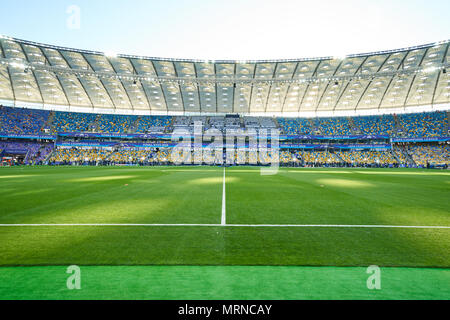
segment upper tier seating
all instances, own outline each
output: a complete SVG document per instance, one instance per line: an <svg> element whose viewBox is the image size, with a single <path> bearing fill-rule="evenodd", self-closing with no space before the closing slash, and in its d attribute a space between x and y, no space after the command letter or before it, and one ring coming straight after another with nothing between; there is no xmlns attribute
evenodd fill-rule
<svg viewBox="0 0 450 320"><path fill-rule="evenodd" d="M172 121L172 117L168 116L142 116L137 123L136 129L136 133L142 134L147 133L164 133L165 129L170 126Z"/></svg>
<svg viewBox="0 0 450 320"><path fill-rule="evenodd" d="M291 135L307 135L312 134L312 129L310 123L308 119L300 118L279 118L278 121L280 128L284 134Z"/></svg>
<svg viewBox="0 0 450 320"><path fill-rule="evenodd" d="M11 134L34 134L36 135L41 133L43 127L47 120L49 115L49 111L45 110L26 109L6 107L0 106L0 132L5 132Z"/></svg>
<svg viewBox="0 0 450 320"><path fill-rule="evenodd" d="M119 115L103 114L98 118L96 131L102 133L127 133L131 131L138 118L137 116Z"/></svg>
<svg viewBox="0 0 450 320"><path fill-rule="evenodd" d="M404 135L408 137L427 137L446 136L448 131L447 114L444 112L434 112L432 113L408 114L398 115L399 122L404 130Z"/></svg>
<svg viewBox="0 0 450 320"><path fill-rule="evenodd" d="M353 118L355 125L360 129L362 134L379 135L387 135L392 136L395 131L395 120L393 115L384 115L380 116L361 116Z"/></svg>
<svg viewBox="0 0 450 320"><path fill-rule="evenodd" d="M89 127L96 119L97 115L95 114L80 113L70 112L55 112L53 119L52 126L53 127L52 132L85 132L89 131L90 127Z"/></svg>
<svg viewBox="0 0 450 320"><path fill-rule="evenodd" d="M350 135L354 134L351 127L348 119L340 117L338 118L318 118L316 122L316 126L318 127L321 134L329 136L344 135Z"/></svg>
<svg viewBox="0 0 450 320"><path fill-rule="evenodd" d="M241 118L235 117L213 116L209 117L203 116L188 117L184 116L144 116L78 113L62 112L54 112L52 121L48 121L50 112L45 110L25 109L5 107L0 107L0 131L12 134L37 134L42 133L44 127L52 127L52 133L63 132L79 132L94 131L104 133L170 133L172 129L183 129L193 133L194 122L200 121L204 129L216 128L223 132L228 129L236 129L241 128L242 124L248 129L264 129L275 128L277 125L275 119L268 117L244 117L241 124ZM278 118L277 121L282 134L293 135L327 135L337 136L363 134L368 135L387 135L392 137L398 135L406 137L432 137L448 135L448 121L446 112L375 116L359 116L351 119L346 117L308 119L304 118Z"/></svg>

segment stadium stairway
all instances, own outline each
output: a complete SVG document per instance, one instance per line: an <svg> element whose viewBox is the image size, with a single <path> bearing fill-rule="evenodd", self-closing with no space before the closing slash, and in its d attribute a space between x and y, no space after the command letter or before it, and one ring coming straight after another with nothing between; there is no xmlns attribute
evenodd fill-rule
<svg viewBox="0 0 450 320"><path fill-rule="evenodd" d="M447 132L450 132L450 111L447 111Z"/></svg>
<svg viewBox="0 0 450 320"><path fill-rule="evenodd" d="M239 121L240 127L241 128L246 128L245 123L244 117L240 117ZM208 120L209 122L209 119Z"/></svg>
<svg viewBox="0 0 450 320"><path fill-rule="evenodd" d="M277 118L275 118L274 116L273 121L275 125L276 129L278 129L280 133L282 132L282 128L281 128ZM243 119L242 120L243 122Z"/></svg>
<svg viewBox="0 0 450 320"><path fill-rule="evenodd" d="M409 153L407 149L408 148L406 148L402 146L398 146L398 150L400 150L400 151L406 160L408 166L413 166L413 167L417 165L413 158Z"/></svg>
<svg viewBox="0 0 450 320"><path fill-rule="evenodd" d="M399 156L398 156L397 152L394 151L396 150L391 150L389 151L390 153L398 163L399 164L403 164L403 162Z"/></svg>
<svg viewBox="0 0 450 320"><path fill-rule="evenodd" d="M32 152L31 148L29 149L28 150L24 159L24 163L27 164L31 161Z"/></svg>
<svg viewBox="0 0 450 320"><path fill-rule="evenodd" d="M47 120L44 124L42 128L41 127L41 132L45 132L45 129L47 129L50 131L48 132L53 132L54 126L53 122L55 114L55 112L54 111L50 111L49 116Z"/></svg>
<svg viewBox="0 0 450 320"><path fill-rule="evenodd" d="M171 117L171 120L169 125L167 126L166 127L164 134L165 133L172 133L173 131L174 124L175 118L176 117Z"/></svg>
<svg viewBox="0 0 450 320"><path fill-rule="evenodd" d="M130 124L130 127L128 129L128 133L134 134L135 133L136 133L138 126L139 123L141 119L141 116L138 116L136 120L135 119L134 123Z"/></svg>
<svg viewBox="0 0 450 320"><path fill-rule="evenodd" d="M308 120L310 125L311 131L309 134L316 134L320 135L321 133L320 128L317 123L317 118L309 118Z"/></svg>
<svg viewBox="0 0 450 320"><path fill-rule="evenodd" d="M340 155L336 153L334 153L334 156L342 163L346 163L346 161L340 157Z"/></svg>
<svg viewBox="0 0 450 320"><path fill-rule="evenodd" d="M301 153L299 152L297 152L296 155L297 158L304 167L305 163L305 162Z"/></svg>
<svg viewBox="0 0 450 320"><path fill-rule="evenodd" d="M3 113L2 109L4 109L4 106L2 105L0 105L0 113ZM3 126L3 122L0 118L0 128L1 128L5 127Z"/></svg>
<svg viewBox="0 0 450 320"><path fill-rule="evenodd" d="M393 117L394 117L395 129L394 136L404 136L406 132L405 130L401 124L400 120L398 118L397 114L394 114Z"/></svg>
<svg viewBox="0 0 450 320"><path fill-rule="evenodd" d="M101 114L98 114L95 119L90 125L89 123L89 128L93 130L95 133L98 129L99 122L101 118Z"/></svg>
<svg viewBox="0 0 450 320"><path fill-rule="evenodd" d="M117 150L114 150L110 152L109 155L108 154L105 158L105 161L109 161L112 156L115 152Z"/></svg>
<svg viewBox="0 0 450 320"><path fill-rule="evenodd" d="M142 116L138 116L138 117L134 124L133 123L134 128L133 133L136 133L137 128L139 128L139 125L142 119Z"/></svg>
<svg viewBox="0 0 450 320"><path fill-rule="evenodd" d="M355 123L353 118L351 117L347 117L351 130L354 134L358 135L362 135L362 131L361 130Z"/></svg>
<svg viewBox="0 0 450 320"><path fill-rule="evenodd" d="M49 153L46 157L43 162L46 164L48 164L48 163L50 159L54 154L56 151L56 147L54 147L50 153L49 151Z"/></svg>
<svg viewBox="0 0 450 320"><path fill-rule="evenodd" d="M407 159L409 167L410 166L417 166L417 164L413 158L409 153L409 152L406 151Z"/></svg>

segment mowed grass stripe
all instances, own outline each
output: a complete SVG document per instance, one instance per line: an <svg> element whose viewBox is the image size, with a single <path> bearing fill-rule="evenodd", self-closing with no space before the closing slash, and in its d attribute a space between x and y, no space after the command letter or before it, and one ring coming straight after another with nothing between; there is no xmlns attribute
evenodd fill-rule
<svg viewBox="0 0 450 320"><path fill-rule="evenodd" d="M445 172L433 171L433 175L424 175L422 171L399 169L391 169L399 175L380 175L387 170L367 169L368 174L360 173L361 170L337 169L281 169L278 175L270 176L261 176L258 170L249 168L245 170L231 168L227 172L232 179L228 184L227 203L227 222L233 224L309 224L320 225L324 224L349 225L421 225L450 226L450 178ZM419 175L402 173L421 173Z"/></svg>
<svg viewBox="0 0 450 320"><path fill-rule="evenodd" d="M148 299L190 300L215 299L237 300L258 299L266 300L313 299L362 299L366 300L389 299L441 299L445 300L450 298L450 289L448 282L450 275L450 269L424 268L381 268L381 290L369 290L366 283L369 276L365 267L267 267L243 266L225 267L173 266L131 267L125 266L107 267L101 266L95 267L81 266L81 290L68 290L66 286L68 275L66 271L67 265L58 267L28 267L0 268L0 299Z"/></svg>
<svg viewBox="0 0 450 320"><path fill-rule="evenodd" d="M217 223L220 219L222 183L221 171L215 170L198 170L192 167L190 172L164 171L159 168L111 168L107 167L93 168L70 168L32 168L0 170L0 179L3 175L1 189L5 190L0 200L0 223L169 223ZM35 175L28 172L41 173Z"/></svg>
<svg viewBox="0 0 450 320"><path fill-rule="evenodd" d="M219 226L215 227L126 227L62 227L2 228L0 234L0 265L4 266L69 265L73 264L82 265L242 265L347 266L361 266L374 264L382 266L435 267L450 268L450 233L448 229L320 228L231 228Z"/></svg>

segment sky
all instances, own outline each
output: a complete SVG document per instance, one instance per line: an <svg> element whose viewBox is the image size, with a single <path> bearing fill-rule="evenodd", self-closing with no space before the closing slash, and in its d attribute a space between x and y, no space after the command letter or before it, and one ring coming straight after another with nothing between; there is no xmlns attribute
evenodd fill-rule
<svg viewBox="0 0 450 320"><path fill-rule="evenodd" d="M2 0L0 6L2 14L0 21L0 34L26 40L55 45L113 53L156 57L219 60L224 59L238 60L289 59L332 56L343 56L347 54L363 53L407 47L450 39L450 0L275 0L111 0Z"/></svg>

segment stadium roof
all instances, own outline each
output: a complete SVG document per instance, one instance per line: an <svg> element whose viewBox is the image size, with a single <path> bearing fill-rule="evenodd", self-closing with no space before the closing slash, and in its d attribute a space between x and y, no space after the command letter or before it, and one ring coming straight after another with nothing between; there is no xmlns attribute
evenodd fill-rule
<svg viewBox="0 0 450 320"><path fill-rule="evenodd" d="M132 114L218 114L233 113L263 115L283 115L287 116L331 114L370 114L396 112L404 110L423 110L437 108L449 109L450 99L450 77L448 71L450 64L449 41L401 49L336 57L278 60L238 61L215 61L157 58L123 55L65 48L25 41L3 36L0 40L0 103L13 103L19 106L28 106L59 110Z"/></svg>

